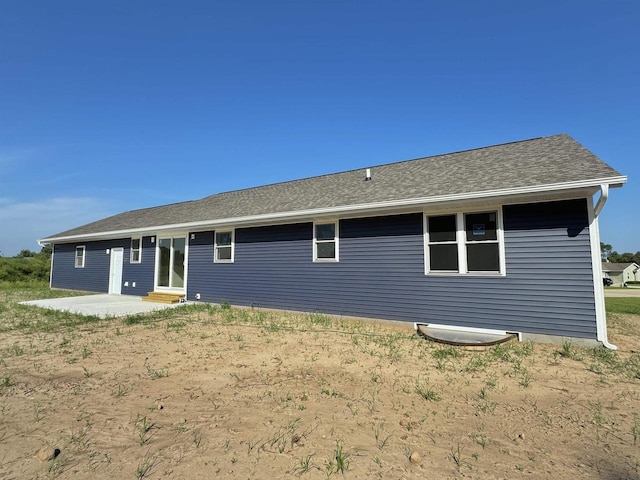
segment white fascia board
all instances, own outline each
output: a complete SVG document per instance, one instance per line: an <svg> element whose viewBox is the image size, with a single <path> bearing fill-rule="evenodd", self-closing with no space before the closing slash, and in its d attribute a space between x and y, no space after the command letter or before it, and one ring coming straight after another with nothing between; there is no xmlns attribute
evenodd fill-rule
<svg viewBox="0 0 640 480"><path fill-rule="evenodd" d="M84 239L95 240L135 235L155 235L159 232L169 232L178 230L195 231L208 228L235 227L264 224L285 223L329 216L358 214L378 211L404 209L408 207L426 207L430 205L452 202L483 200L502 197L526 196L544 193L597 188L604 184L614 187L622 186L627 180L626 176L604 178L563 183L495 190L426 197L323 208L219 219L177 224L163 225L132 229L127 229L69 236L45 238L37 241L44 244Z"/></svg>

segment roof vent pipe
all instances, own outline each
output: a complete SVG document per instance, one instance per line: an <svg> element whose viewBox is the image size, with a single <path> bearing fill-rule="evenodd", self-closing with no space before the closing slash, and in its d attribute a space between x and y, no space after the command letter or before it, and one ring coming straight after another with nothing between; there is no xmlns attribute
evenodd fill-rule
<svg viewBox="0 0 640 480"><path fill-rule="evenodd" d="M371 169L369 168L367 168L366 171L365 181L369 181L372 180L371 173Z"/></svg>

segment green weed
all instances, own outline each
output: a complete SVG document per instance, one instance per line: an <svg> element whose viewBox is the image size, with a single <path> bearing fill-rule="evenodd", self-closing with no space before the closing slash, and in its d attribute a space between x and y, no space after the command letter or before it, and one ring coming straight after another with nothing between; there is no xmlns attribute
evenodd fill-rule
<svg viewBox="0 0 640 480"><path fill-rule="evenodd" d="M153 467L155 462L155 458L149 456L148 452L143 458L136 468L135 473L135 479L141 480L147 476Z"/></svg>
<svg viewBox="0 0 640 480"><path fill-rule="evenodd" d="M425 385L417 384L415 387L415 392L419 395L424 399L428 401L441 401L441 396L436 392L427 386Z"/></svg>
<svg viewBox="0 0 640 480"><path fill-rule="evenodd" d="M451 346L442 348L438 348L430 353L436 359L456 359L461 356L459 350Z"/></svg>
<svg viewBox="0 0 640 480"><path fill-rule="evenodd" d="M144 416L138 416L137 421L136 419L136 424L138 428L138 438L140 445L144 445L150 440L148 435L152 428L156 426L150 422L146 415Z"/></svg>
<svg viewBox="0 0 640 480"><path fill-rule="evenodd" d="M147 373L147 375L153 380L154 380L168 376L168 372L167 370L155 369L153 368L145 362L144 366L145 366Z"/></svg>

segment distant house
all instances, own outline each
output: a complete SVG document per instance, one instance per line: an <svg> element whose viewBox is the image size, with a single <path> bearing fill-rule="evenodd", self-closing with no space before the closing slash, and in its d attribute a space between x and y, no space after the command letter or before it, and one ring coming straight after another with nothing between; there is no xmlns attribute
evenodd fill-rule
<svg viewBox="0 0 640 480"><path fill-rule="evenodd" d="M197 200L122 213L42 239L40 244L53 244L51 287L139 296L151 292L176 293L194 301L225 302L230 304L519 332L524 339L555 340L565 337L608 345L605 316L597 218L612 187L622 186L627 179L567 135L563 134L222 193Z"/></svg>
<svg viewBox="0 0 640 480"><path fill-rule="evenodd" d="M602 262L603 277L612 279L614 286L621 286L627 282L640 282L640 266L636 263L633 262L629 263L616 263Z"/></svg>

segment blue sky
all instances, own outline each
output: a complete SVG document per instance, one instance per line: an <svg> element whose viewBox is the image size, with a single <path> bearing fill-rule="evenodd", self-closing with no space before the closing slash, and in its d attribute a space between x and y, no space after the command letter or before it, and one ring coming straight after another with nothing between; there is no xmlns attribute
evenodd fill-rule
<svg viewBox="0 0 640 480"><path fill-rule="evenodd" d="M640 1L439 2L423 1L111 1L107 2L3 0L0 4L0 253L10 257L25 248L39 250L35 240L122 211L204 197L213 193L565 132L629 178L626 187L613 190L600 218L601 238L619 252L640 250L639 182L640 122Z"/></svg>

